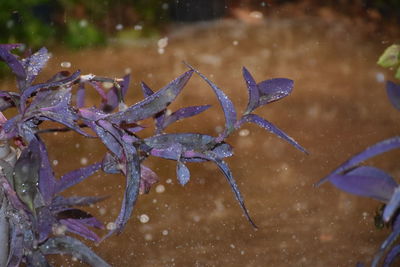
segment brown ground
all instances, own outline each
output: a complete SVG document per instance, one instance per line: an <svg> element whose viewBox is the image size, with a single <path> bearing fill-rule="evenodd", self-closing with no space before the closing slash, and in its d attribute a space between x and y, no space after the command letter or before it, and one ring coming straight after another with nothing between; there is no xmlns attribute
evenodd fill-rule
<svg viewBox="0 0 400 267"><path fill-rule="evenodd" d="M59 63L66 61L72 62L72 68L107 76L122 76L127 67L132 70L133 80L128 102L132 103L141 97L138 84L142 79L157 90L186 70L181 62L185 60L206 74L229 95L241 111L247 103L247 92L241 76L241 67L246 66L258 81L274 77L287 77L295 80L294 92L289 98L259 109L257 113L274 123L302 144L311 154L306 156L280 139L254 126L246 125L249 135L241 136L237 133L227 141L234 146L236 155L227 160L237 180L251 214L260 229L254 231L244 217L228 185L220 172L211 164L189 164L192 176L190 183L183 188L176 182L173 162L154 160L148 162L158 173L166 191L159 193L153 188L149 194L140 197L133 216L123 234L108 239L94 249L113 266L354 266L357 261L369 261L388 232L375 230L372 217L379 206L378 202L345 194L327 184L315 189L312 185L353 154L376 142L398 134L400 129L398 122L400 115L388 102L383 83L376 80L380 73L392 77L374 63L389 41L360 34L361 30L342 23L311 18L291 19L268 18L261 23L247 24L233 19L182 27L173 27L168 34L169 42L164 54L157 53L157 44L152 42L121 44L103 49L73 52L55 51L47 73L61 68ZM224 125L222 112L211 89L197 77L193 78L171 109L190 104L213 104L213 108L198 117L177 124L168 131L194 131L215 135L216 127ZM51 156L59 161L57 168L60 173L80 165L80 158L88 156L89 162L98 159L102 152L97 143L80 138L68 139L73 136L67 133L63 139L48 138ZM111 199L99 204L105 214L102 218L108 223L117 216L123 181L122 177L94 176L71 193L91 195L95 194L112 195ZM393 160L399 153L390 153L372 162L390 171L396 178L400 173ZM150 221L142 224L138 217L144 214L149 215ZM100 213L94 207L92 213ZM1 89L8 84L2 82Z"/></svg>

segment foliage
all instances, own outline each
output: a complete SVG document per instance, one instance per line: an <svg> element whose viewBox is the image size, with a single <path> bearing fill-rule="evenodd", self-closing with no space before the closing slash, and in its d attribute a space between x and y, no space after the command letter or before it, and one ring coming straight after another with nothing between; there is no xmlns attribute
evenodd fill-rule
<svg viewBox="0 0 400 267"><path fill-rule="evenodd" d="M338 188L351 194L375 199L384 203L382 214L378 214L375 219L376 224L378 228L381 223L392 227L392 231L386 239L381 245L372 262L371 266L378 266L384 255L384 266L390 266L400 253L400 245L395 243L400 236L400 215L399 211L400 205L400 186L391 176L381 169L371 166L363 166L359 164L365 161L376 156L392 150L400 148L400 136L396 136L382 141L369 147L340 165L339 167L317 183L318 186L328 181ZM378 64L384 67L394 67L399 65L400 46L393 45L386 49L378 61ZM387 80L386 89L390 102L396 109L400 110L400 85ZM400 67L396 73L396 78L400 78Z"/></svg>
<svg viewBox="0 0 400 267"><path fill-rule="evenodd" d="M232 147L224 141L232 132L238 129L245 123L254 123L284 139L301 151L306 152L299 144L270 122L252 113L257 108L287 96L292 91L293 81L283 78L272 79L257 83L245 67L242 73L248 89L249 99L247 108L239 119L234 105L225 93L201 73L187 64L189 70L155 93L144 83L140 84L145 98L141 101L128 107L123 101L129 86L130 79L128 75L120 79L111 79L88 74L60 72L44 83L33 83L50 57L47 49L43 48L25 58L19 57L11 52L22 47L18 44L0 45L0 58L9 66L16 77L19 92L0 91L0 111L15 107L18 115L7 119L0 113L0 141L13 141L22 152L14 167L0 160L4 173L0 173L0 185L10 203L9 219L11 226L11 247L7 266L16 266L22 261L33 267L35 262L47 267L46 254L70 254L94 266L109 266L81 242L66 234L71 232L93 241L98 242L115 233L120 233L131 216L139 193L146 193L158 179L156 174L144 165L146 159L151 156L177 161L176 174L180 184L185 185L190 179L190 173L185 163L211 161L217 165L225 177L249 222L256 227L249 214L232 173L223 159L233 155ZM175 99L189 80L193 73L197 73L212 88L222 107L225 117L225 130L217 137L199 133L165 133L164 129L174 122L196 115L207 110L209 105L185 107L168 114L167 108ZM60 195L62 191L79 183L100 169L106 173L122 173L126 178L126 186L120 212L110 230L104 237L100 238L90 228L103 228L103 224L89 213L76 207L89 205L102 200L102 198L85 196L65 197ZM89 138L98 138L108 149L102 161L70 172L56 179L49 160L46 146L41 136L45 133L70 130ZM97 107L85 107L85 89L92 87L100 94L102 101ZM138 122L153 117L156 126L154 135L144 138L138 137L137 133L144 129ZM48 128L42 126L47 120L60 124L62 128ZM76 88L76 100L72 102L72 88Z"/></svg>

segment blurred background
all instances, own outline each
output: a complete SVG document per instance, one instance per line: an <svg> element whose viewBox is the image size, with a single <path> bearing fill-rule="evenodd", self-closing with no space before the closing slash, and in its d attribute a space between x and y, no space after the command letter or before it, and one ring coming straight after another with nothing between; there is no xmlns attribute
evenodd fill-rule
<svg viewBox="0 0 400 267"><path fill-rule="evenodd" d="M160 180L147 195L140 196L133 216L122 234L108 239L92 249L114 266L354 266L359 261L369 262L390 229L376 230L373 217L382 204L375 201L347 195L328 184L316 189L313 185L350 156L383 139L398 135L400 114L390 105L385 92L385 80L394 80L394 72L377 66L376 62L386 47L398 41L399 33L400 1L365 0L331 1L301 0L297 1L205 0L135 0L104 1L84 0L30 0L12 1L2 0L0 4L0 43L20 42L35 49L46 45L54 55L40 78L45 80L57 71L81 69L83 73L93 73L101 76L119 77L131 72L132 80L127 99L128 105L143 99L138 84L143 80L156 91L188 69L181 62L186 61L204 73L229 95L239 110L243 111L247 103L247 90L241 75L241 67L246 66L258 82L269 78L286 77L296 81L292 96L257 110L257 114L269 120L295 139L311 153L306 156L280 139L252 125L247 125L227 140L235 150L235 156L227 160L238 183L251 214L259 228L256 232L243 216L223 176L213 164L189 164L192 179L184 188L175 179L175 166L173 162L151 159L144 163L158 173ZM211 89L200 79L194 76L171 108L212 103L212 108L203 114L171 126L167 132L199 132L216 136L224 124L223 113ZM72 133L45 136L57 175L100 159L104 150L97 141L85 139ZM124 184L123 177L98 174L67 193L83 195L109 195L109 199L90 209L92 213L101 217L106 223L113 221L118 214ZM400 152L391 152L368 162L389 171L396 179L400 176L397 160ZM0 90L8 90L16 87L4 64L0 63L1 77ZM67 257L53 257L55 261L77 266L83 265ZM98 99L93 92L88 105L95 105Z"/></svg>

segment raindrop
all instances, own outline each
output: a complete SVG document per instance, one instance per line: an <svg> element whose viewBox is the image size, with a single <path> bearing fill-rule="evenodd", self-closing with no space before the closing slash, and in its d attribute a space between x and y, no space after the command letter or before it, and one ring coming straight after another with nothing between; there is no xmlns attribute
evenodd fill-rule
<svg viewBox="0 0 400 267"><path fill-rule="evenodd" d="M135 25L134 28L134 30L139 31L143 29L143 26L141 25Z"/></svg>
<svg viewBox="0 0 400 267"><path fill-rule="evenodd" d="M59 160L53 160L53 165L56 166L57 166L59 162L57 161Z"/></svg>
<svg viewBox="0 0 400 267"><path fill-rule="evenodd" d="M234 244L230 244L230 246L233 250L235 247L235 245Z"/></svg>
<svg viewBox="0 0 400 267"><path fill-rule="evenodd" d="M249 14L250 16L251 17L257 19L261 19L263 18L263 14L261 12L257 11L253 11Z"/></svg>
<svg viewBox="0 0 400 267"><path fill-rule="evenodd" d="M155 189L157 193L163 193L165 190L165 186L161 184L159 185L157 185Z"/></svg>
<svg viewBox="0 0 400 267"><path fill-rule="evenodd" d="M236 46L240 43L236 40L235 40L231 43L235 46Z"/></svg>
<svg viewBox="0 0 400 267"><path fill-rule="evenodd" d="M162 235L167 236L169 232L168 230L163 230L162 233Z"/></svg>
<svg viewBox="0 0 400 267"><path fill-rule="evenodd" d="M124 73L127 74L131 74L132 70L132 69L128 67L124 69Z"/></svg>
<svg viewBox="0 0 400 267"><path fill-rule="evenodd" d="M148 233L144 235L144 239L147 241L151 241L153 238L152 234Z"/></svg>
<svg viewBox="0 0 400 267"><path fill-rule="evenodd" d="M247 129L241 129L239 132L239 136L244 137L249 135L250 133L251 132Z"/></svg>
<svg viewBox="0 0 400 267"><path fill-rule="evenodd" d="M164 38L159 39L157 43L158 47L161 48L165 48L168 44L168 37L164 37Z"/></svg>
<svg viewBox="0 0 400 267"><path fill-rule="evenodd" d="M148 215L147 214L143 214L139 216L139 221L144 224L149 222L150 219Z"/></svg>
<svg viewBox="0 0 400 267"><path fill-rule="evenodd" d="M100 215L105 215L106 213L106 209L104 208L100 208L99 211Z"/></svg>
<svg viewBox="0 0 400 267"><path fill-rule="evenodd" d="M121 24L117 24L115 27L116 30L119 31L123 29L125 27Z"/></svg>
<svg viewBox="0 0 400 267"><path fill-rule="evenodd" d="M70 62L64 61L65 62L61 62L60 66L63 68L70 68L72 64Z"/></svg>
<svg viewBox="0 0 400 267"><path fill-rule="evenodd" d="M107 230L112 231L116 229L116 224L113 222L109 222L106 226Z"/></svg>
<svg viewBox="0 0 400 267"><path fill-rule="evenodd" d="M158 51L159 54L164 54L165 51L164 48L159 48Z"/></svg>
<svg viewBox="0 0 400 267"><path fill-rule="evenodd" d="M170 178L166 180L167 185L168 184L172 184L172 178L171 180Z"/></svg>
<svg viewBox="0 0 400 267"><path fill-rule="evenodd" d="M163 10L167 10L169 8L169 4L167 3L163 3L162 6L161 6Z"/></svg>
<svg viewBox="0 0 400 267"><path fill-rule="evenodd" d="M385 76L382 72L378 72L377 74L376 72L376 81L380 83L383 83L385 80Z"/></svg>
<svg viewBox="0 0 400 267"><path fill-rule="evenodd" d="M81 165L86 165L88 163L88 159L86 157L82 157L80 160Z"/></svg>

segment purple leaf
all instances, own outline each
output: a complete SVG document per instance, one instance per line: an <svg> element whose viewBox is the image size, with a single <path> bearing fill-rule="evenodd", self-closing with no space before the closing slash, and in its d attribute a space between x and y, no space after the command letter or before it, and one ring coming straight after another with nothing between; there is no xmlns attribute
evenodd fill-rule
<svg viewBox="0 0 400 267"><path fill-rule="evenodd" d="M190 172L188 168L182 162L178 161L177 164L176 171L178 180L181 185L184 185L189 181L190 177Z"/></svg>
<svg viewBox="0 0 400 267"><path fill-rule="evenodd" d="M145 83L143 82L141 82L141 88L143 93L145 97L148 97L154 94L153 90Z"/></svg>
<svg viewBox="0 0 400 267"><path fill-rule="evenodd" d="M127 76L124 76L123 80L120 84L120 88L118 88L114 85L107 93L105 99L106 100L100 107L100 109L107 112L108 113L112 112L118 105L121 101L122 103L126 94L130 81L130 75L125 75Z"/></svg>
<svg viewBox="0 0 400 267"><path fill-rule="evenodd" d="M241 195L240 191L228 166L224 161L216 157L211 153L207 153L209 154L206 154L206 158L214 162L219 168L222 172L226 178L237 200L243 211L245 216L254 228L257 228L256 224L255 224L251 218L247 209L244 203L243 197Z"/></svg>
<svg viewBox="0 0 400 267"><path fill-rule="evenodd" d="M18 86L21 92L25 89L26 83L26 73L24 68L20 61L18 60L16 56L11 53L9 47L0 46L0 59L2 59L10 68L15 75L17 80Z"/></svg>
<svg viewBox="0 0 400 267"><path fill-rule="evenodd" d="M21 61L26 73L26 84L29 85L33 82L36 77L46 64L49 59L50 59L50 55L47 50L47 49L43 47L35 53L28 57L22 60Z"/></svg>
<svg viewBox="0 0 400 267"><path fill-rule="evenodd" d="M400 254L400 245L397 245L393 247L387 254L384 261L383 266L387 267L392 266L392 262L393 264L395 260Z"/></svg>
<svg viewBox="0 0 400 267"><path fill-rule="evenodd" d="M35 221L36 226L36 230L38 238L38 241L41 242L45 241L51 234L53 225L58 223L56 219L53 215L49 208L45 206L38 209L36 223Z"/></svg>
<svg viewBox="0 0 400 267"><path fill-rule="evenodd" d="M245 80L248 89L248 93L249 97L248 104L244 114L248 114L253 111L253 110L259 106L259 98L260 96L258 87L254 79L247 69L244 66L242 70L244 80Z"/></svg>
<svg viewBox="0 0 400 267"><path fill-rule="evenodd" d="M152 148L159 149L166 149L170 147L175 144L180 144L183 148L185 150L207 151L212 149L216 144L214 140L214 137L207 135L195 133L178 133L176 134L163 134L144 139L145 144Z"/></svg>
<svg viewBox="0 0 400 267"><path fill-rule="evenodd" d="M400 110L400 85L390 81L387 81L386 85L386 89L388 97L391 103L396 109Z"/></svg>
<svg viewBox="0 0 400 267"><path fill-rule="evenodd" d="M212 150L212 151L218 158L222 158L229 157L233 155L232 147L229 144L225 143L218 143Z"/></svg>
<svg viewBox="0 0 400 267"><path fill-rule="evenodd" d="M392 217L398 209L400 206L400 187L396 187L398 188L395 188L394 192L391 196L391 197L384 210L382 217L385 222L388 222Z"/></svg>
<svg viewBox="0 0 400 267"><path fill-rule="evenodd" d="M69 86L78 79L80 75L80 71L76 71L75 73L68 77L64 79L55 81L53 82L37 84L29 87L21 94L21 110L25 110L25 103L28 98L34 93L38 91L40 89L45 89L53 87L62 87L66 88Z"/></svg>
<svg viewBox="0 0 400 267"><path fill-rule="evenodd" d="M373 267L377 267L379 263L379 262L384 254L385 250L391 246L397 240L400 235L400 228L396 228L398 229L393 229L393 230L386 239L381 245L378 252L376 253L372 262L371 261L371 266Z"/></svg>
<svg viewBox="0 0 400 267"><path fill-rule="evenodd" d="M330 176L329 181L333 184L338 188L349 193L360 196L373 198L386 203L390 200L394 190L397 186L397 184L392 177L381 170L374 167L366 166L361 166L343 175L337 174Z"/></svg>
<svg viewBox="0 0 400 267"><path fill-rule="evenodd" d="M91 250L91 249L84 244L78 240L71 237L65 236L60 237L53 237L49 239L44 243L40 245L40 251L44 254L69 254L93 266L100 267L110 267L110 265L108 264Z"/></svg>
<svg viewBox="0 0 400 267"><path fill-rule="evenodd" d="M13 227L12 230L10 244L10 248L8 260L7 265L7 267L16 267L20 266L20 263L24 254L24 230L19 227Z"/></svg>
<svg viewBox="0 0 400 267"><path fill-rule="evenodd" d="M41 194L45 202L45 203L49 204L51 201L55 193L55 191L57 180L55 179L53 171L50 164L47 151L44 143L39 139L38 138L39 147L41 162L39 173L40 177L38 186Z"/></svg>
<svg viewBox="0 0 400 267"><path fill-rule="evenodd" d="M107 117L107 120L115 124L136 122L150 117L165 109L177 96L179 94L190 78L192 74L192 71L188 71L179 77L174 80L162 89L134 105L128 108L124 111L117 112Z"/></svg>
<svg viewBox="0 0 400 267"><path fill-rule="evenodd" d="M341 165L329 175L319 181L315 186L319 186L327 181L332 175L341 173L347 170L368 159L378 155L394 149L400 148L400 137L393 137L380 142L374 145L369 147L360 153L352 157Z"/></svg>
<svg viewBox="0 0 400 267"><path fill-rule="evenodd" d="M99 202L107 198L108 197L93 197L95 196L89 197L77 197L79 196L72 197L68 197L56 196L53 200L51 204L51 207L54 212L58 212L70 209L70 207L77 206L88 206Z"/></svg>
<svg viewBox="0 0 400 267"><path fill-rule="evenodd" d="M254 123L263 128L267 130L281 138L285 140L299 150L307 154L309 153L299 144L296 141L281 130L268 121L254 114L247 114L242 117L240 121L236 124L236 128L240 128L242 124L247 122Z"/></svg>
<svg viewBox="0 0 400 267"><path fill-rule="evenodd" d="M77 234L89 240L91 240L95 242L99 242L100 240L100 238L92 231L85 226L85 224L84 224L78 220L74 219L61 219L60 222L61 224L65 225L70 232Z"/></svg>
<svg viewBox="0 0 400 267"><path fill-rule="evenodd" d="M77 108L81 108L84 107L85 103L85 94L86 94L85 90L84 83L80 83L76 93L76 106Z"/></svg>
<svg viewBox="0 0 400 267"><path fill-rule="evenodd" d="M140 185L139 190L140 194L148 193L152 185L158 182L159 180L157 174L154 172L149 168L142 164L141 165L141 174Z"/></svg>
<svg viewBox="0 0 400 267"><path fill-rule="evenodd" d="M170 115L165 117L164 118L162 125L162 129L164 129L171 124L179 120L190 117L194 116L208 109L211 105L204 105L200 106L194 106L182 108L174 112Z"/></svg>
<svg viewBox="0 0 400 267"><path fill-rule="evenodd" d="M101 166L101 163L94 163L94 164L72 171L62 176L60 180L58 181L57 186L55 192L57 194L65 190L70 187L75 185L79 183L99 170Z"/></svg>
<svg viewBox="0 0 400 267"><path fill-rule="evenodd" d="M27 266L36 266L47 267L51 267L51 266L48 262L43 254L39 251L30 251L30 253L27 253L26 257L27 262Z"/></svg>
<svg viewBox="0 0 400 267"><path fill-rule="evenodd" d="M234 124L236 123L237 119L237 114L234 106L232 102L224 92L220 89L211 81L201 73L197 70L195 69L191 66L185 63L189 68L197 73L202 79L206 81L213 90L217 97L222 107L225 117L225 130L223 134L222 133L223 138L229 135L234 129Z"/></svg>
<svg viewBox="0 0 400 267"><path fill-rule="evenodd" d="M3 111L11 107L18 105L19 101L19 94L13 92L1 91L0 92L0 111Z"/></svg>
<svg viewBox="0 0 400 267"><path fill-rule="evenodd" d="M289 95L292 91L294 82L292 80L284 78L276 78L272 79L266 80L257 84L259 91L260 94L259 105L264 105L268 103L276 101L280 99Z"/></svg>

